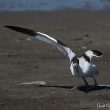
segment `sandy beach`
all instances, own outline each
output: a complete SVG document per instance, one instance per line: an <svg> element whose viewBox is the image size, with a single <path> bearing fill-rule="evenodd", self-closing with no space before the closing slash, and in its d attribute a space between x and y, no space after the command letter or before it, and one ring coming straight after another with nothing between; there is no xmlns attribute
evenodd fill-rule
<svg viewBox="0 0 110 110"><path fill-rule="evenodd" d="M40 41L36 40L30 36L19 33L5 28L4 25L10 25L19 26L35 30L36 32L39 31L50 35L65 42L68 46L72 48L73 51L79 55L89 49L93 49L102 51L103 55L102 59L95 58L94 61L97 65L100 71L99 77L97 75L97 80L98 84L110 84L110 79L109 75L110 69L110 58L109 60L110 52L110 16L109 11L90 11L70 9L63 9L65 10L45 11L30 11L20 12L12 11L14 12L6 11L0 11L0 110L61 110L93 110L97 109L97 104L105 104L110 103L110 89L106 88L102 88L87 92L82 91L77 89L71 91L70 89L75 86L79 86L84 85L82 79L74 78L71 73L69 69L69 63L61 53L56 49L52 46L44 43ZM48 84L46 86L28 85L18 85L19 83L26 82L30 82L33 81L44 81ZM89 83L93 85L93 80L88 78Z"/></svg>

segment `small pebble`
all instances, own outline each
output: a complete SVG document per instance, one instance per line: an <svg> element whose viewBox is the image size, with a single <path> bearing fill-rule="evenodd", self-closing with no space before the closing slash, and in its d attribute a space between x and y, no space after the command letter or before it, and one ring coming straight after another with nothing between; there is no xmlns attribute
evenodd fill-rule
<svg viewBox="0 0 110 110"><path fill-rule="evenodd" d="M30 41L31 41L31 38L28 38L25 40Z"/></svg>
<svg viewBox="0 0 110 110"><path fill-rule="evenodd" d="M88 48L85 46L83 46L82 49L84 49L84 50Z"/></svg>

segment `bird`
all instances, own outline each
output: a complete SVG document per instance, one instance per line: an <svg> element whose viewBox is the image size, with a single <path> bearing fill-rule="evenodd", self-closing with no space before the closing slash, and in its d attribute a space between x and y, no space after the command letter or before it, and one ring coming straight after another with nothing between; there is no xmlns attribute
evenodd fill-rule
<svg viewBox="0 0 110 110"><path fill-rule="evenodd" d="M8 25L3 26L12 30L26 34L34 37L34 38L42 41L52 45L58 49L69 61L70 63L70 70L73 76L75 77L82 78L83 82L84 80L85 86L89 86L89 85L86 79L88 78L92 78L94 82L94 86L97 86L97 82L95 76L99 74L99 72L95 63L93 63L92 58L95 57L102 57L102 52L101 52L97 50L88 50L84 52L84 53L79 56L80 55L76 55L76 53L72 51L72 49L71 48L66 45L68 44L66 44L60 40L57 39L46 34L41 32L37 32L33 30L21 27Z"/></svg>

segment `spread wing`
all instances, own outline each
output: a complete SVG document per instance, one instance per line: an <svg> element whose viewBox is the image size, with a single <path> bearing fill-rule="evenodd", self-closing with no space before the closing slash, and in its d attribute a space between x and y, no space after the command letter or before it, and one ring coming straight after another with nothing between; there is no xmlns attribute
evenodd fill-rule
<svg viewBox="0 0 110 110"><path fill-rule="evenodd" d="M76 56L75 53L73 53L71 49L65 44L61 41L50 36L46 34L40 32L36 32L32 30L24 28L13 26L4 26L6 27L13 30L24 33L25 34L31 35L32 36L36 39L43 41L56 47L61 53L67 57L70 61L71 63L72 58Z"/></svg>

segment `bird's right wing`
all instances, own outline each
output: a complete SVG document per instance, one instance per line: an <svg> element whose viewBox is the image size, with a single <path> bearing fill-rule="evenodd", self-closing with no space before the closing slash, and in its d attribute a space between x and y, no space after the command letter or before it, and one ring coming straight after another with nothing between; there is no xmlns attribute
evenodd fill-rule
<svg viewBox="0 0 110 110"><path fill-rule="evenodd" d="M65 44L61 41L49 36L49 35L39 32L35 32L32 30L24 28L13 26L4 26L6 27L13 30L24 33L25 34L31 35L32 36L36 39L43 41L56 47L61 53L67 57L70 61L70 63L74 56L75 57L76 56L75 53L73 53L71 49Z"/></svg>

